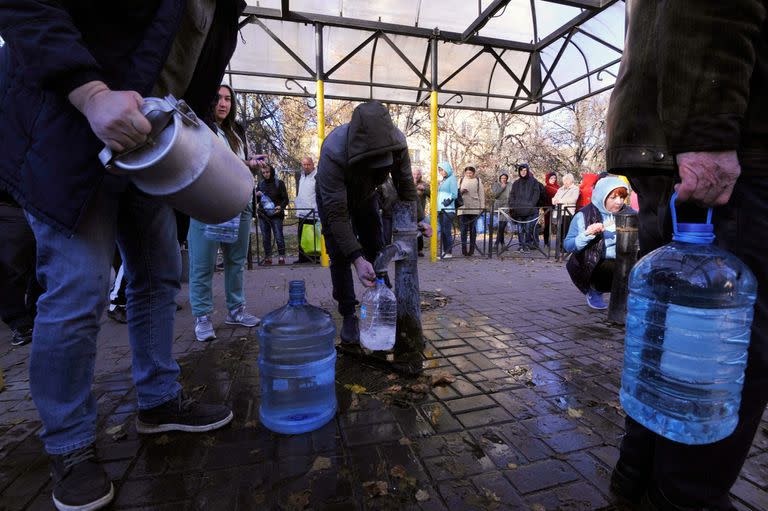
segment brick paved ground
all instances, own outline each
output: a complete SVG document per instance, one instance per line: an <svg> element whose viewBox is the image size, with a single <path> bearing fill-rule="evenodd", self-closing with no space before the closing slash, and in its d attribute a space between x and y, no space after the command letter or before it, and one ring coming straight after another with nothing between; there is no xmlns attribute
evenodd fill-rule
<svg viewBox="0 0 768 511"><path fill-rule="evenodd" d="M257 343L252 330L225 327L221 310L214 317L219 339L209 344L195 343L185 288L181 297L185 307L177 316L175 351L181 363L185 388L196 397L227 402L235 409L234 424L220 431L202 435L178 434L138 436L133 425L135 411L126 328L105 319L99 341L95 390L99 406L98 446L117 488L115 509L253 509L320 510L375 509L473 510L492 509L571 510L612 509L607 487L624 421L617 399L622 353L622 330L605 323L605 314L588 310L582 297L570 284L562 264L540 260L508 258L504 260L453 260L420 267L424 295L427 373L450 372L457 380L446 386L417 385L425 380L386 379L390 373L376 368L360 368L359 361L340 355L337 372L340 413L326 427L308 435L280 436L263 429L258 419ZM41 427L29 395L27 347L10 348L8 330L0 330L0 366L5 371L6 389L0 393L0 510L51 509L47 462L37 435ZM249 307L260 316L285 302L288 279L306 278L309 301L333 310L328 271L318 267L275 267L247 272ZM768 510L768 425L763 424L733 494L738 510ZM223 308L221 274L215 280L216 303ZM367 390L355 395L343 386L357 383Z"/></svg>

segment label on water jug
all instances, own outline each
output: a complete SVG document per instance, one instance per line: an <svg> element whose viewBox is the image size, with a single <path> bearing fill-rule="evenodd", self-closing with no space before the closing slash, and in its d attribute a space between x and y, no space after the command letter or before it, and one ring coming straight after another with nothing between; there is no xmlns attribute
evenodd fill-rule
<svg viewBox="0 0 768 511"><path fill-rule="evenodd" d="M287 391L289 388L289 381L290 380L286 379L277 378L272 380L272 391Z"/></svg>
<svg viewBox="0 0 768 511"><path fill-rule="evenodd" d="M362 305L360 309L360 315L361 319L365 319L367 315L367 307L364 305Z"/></svg>
<svg viewBox="0 0 768 511"><path fill-rule="evenodd" d="M660 368L664 374L681 382L709 384L723 373L723 364L738 362L740 356L738 343L733 342L740 338L747 342L749 331L745 326L745 316L749 312L743 308L704 309L673 304L669 304L666 312L665 333L660 364Z"/></svg>

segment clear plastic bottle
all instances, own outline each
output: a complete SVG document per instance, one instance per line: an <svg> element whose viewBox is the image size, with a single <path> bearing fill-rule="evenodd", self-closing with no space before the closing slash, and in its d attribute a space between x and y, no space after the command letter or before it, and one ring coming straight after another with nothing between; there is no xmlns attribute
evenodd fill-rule
<svg viewBox="0 0 768 511"><path fill-rule="evenodd" d="M224 243L234 243L239 238L240 220L240 213L237 216L227 221L220 224L206 224L203 233L206 238L213 241L218 241Z"/></svg>
<svg viewBox="0 0 768 511"><path fill-rule="evenodd" d="M260 202L262 209L264 213L270 216L274 214L276 206L270 197L264 193L260 197Z"/></svg>
<svg viewBox="0 0 768 511"><path fill-rule="evenodd" d="M306 303L304 281L291 281L289 285L289 303L264 317L258 330L259 346L259 363L261 391L260 418L265 427L278 433L297 434L312 431L326 424L335 414L337 406L335 391L335 369L336 353L334 344L336 333L335 324L329 312Z"/></svg>
<svg viewBox="0 0 768 511"><path fill-rule="evenodd" d="M645 427L671 440L691 445L712 443L730 435L737 425L756 291L756 279L748 267L734 255L712 244L714 237L710 209L707 224L677 224L674 208L675 195L672 200L674 235L672 242L648 254L638 262L630 275L624 363L620 401L626 413Z"/></svg>
<svg viewBox="0 0 768 511"><path fill-rule="evenodd" d="M360 315L361 319L360 332L360 341L363 347L373 351L390 350L394 347L396 339L397 305L395 296L385 283L386 272L379 272L377 276L375 286L366 290L361 301Z"/></svg>

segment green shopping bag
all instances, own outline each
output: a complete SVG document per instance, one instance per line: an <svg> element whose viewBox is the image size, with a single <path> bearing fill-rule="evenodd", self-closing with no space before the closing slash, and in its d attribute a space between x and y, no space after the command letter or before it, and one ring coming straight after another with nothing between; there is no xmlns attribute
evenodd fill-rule
<svg viewBox="0 0 768 511"><path fill-rule="evenodd" d="M321 251L321 229L320 222L315 222L314 224L310 223L305 223L302 228L301 241L301 247L303 252L308 255L319 255Z"/></svg>

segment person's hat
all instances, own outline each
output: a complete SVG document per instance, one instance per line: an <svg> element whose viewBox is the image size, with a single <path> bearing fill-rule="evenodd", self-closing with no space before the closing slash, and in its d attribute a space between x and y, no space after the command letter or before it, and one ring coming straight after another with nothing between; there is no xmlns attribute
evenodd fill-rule
<svg viewBox="0 0 768 511"><path fill-rule="evenodd" d="M519 170L524 169L529 170L530 168L528 163L521 163L516 165L518 171Z"/></svg>
<svg viewBox="0 0 768 511"><path fill-rule="evenodd" d="M387 152L369 157L364 160L365 165L371 168L377 168L388 167L393 165L393 156L391 151L387 151Z"/></svg>

